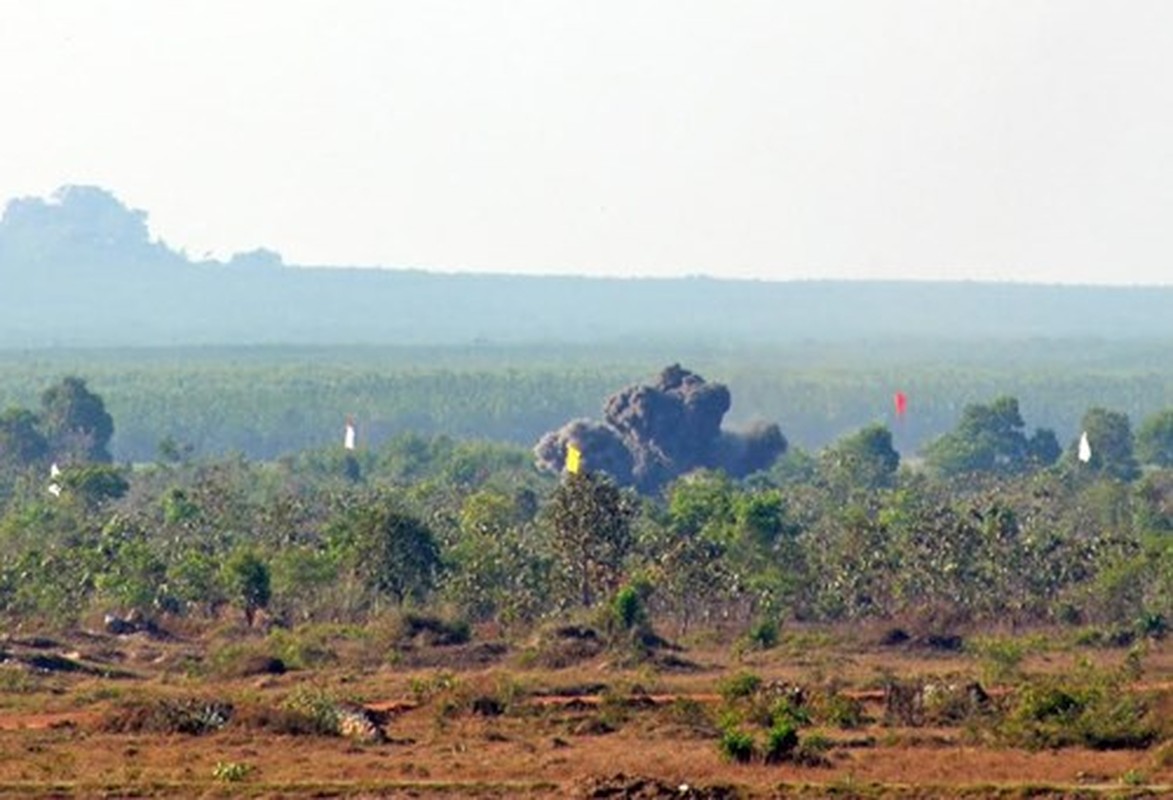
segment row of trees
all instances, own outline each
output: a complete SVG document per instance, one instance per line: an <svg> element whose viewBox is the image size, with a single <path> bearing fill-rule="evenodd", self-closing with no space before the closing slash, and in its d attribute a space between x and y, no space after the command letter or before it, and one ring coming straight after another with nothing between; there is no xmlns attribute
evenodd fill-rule
<svg viewBox="0 0 1173 800"><path fill-rule="evenodd" d="M850 434L818 454L792 453L770 471L736 483L719 473L693 473L667 486L661 497L641 498L620 489L603 474L541 476L520 447L403 435L379 449L306 451L274 462L255 463L241 457L196 461L169 447L170 458L136 470L77 461L64 466L62 495L47 493L42 455L12 467L0 507L0 615L72 623L91 610L214 616L238 608L251 620L262 608L280 620L360 620L392 605L443 606L471 618L519 625L596 604L623 588L635 589L659 622L679 628L791 617L818 620L929 616L938 619L1129 624L1173 616L1173 469L1120 472L1124 450L1113 450L1105 433L1118 429L1093 425L1101 412L1085 418L1098 462L1081 463L1038 432L1028 435L1011 398L965 409L959 424L926 454L925 469L902 466L889 430L881 424Z"/></svg>

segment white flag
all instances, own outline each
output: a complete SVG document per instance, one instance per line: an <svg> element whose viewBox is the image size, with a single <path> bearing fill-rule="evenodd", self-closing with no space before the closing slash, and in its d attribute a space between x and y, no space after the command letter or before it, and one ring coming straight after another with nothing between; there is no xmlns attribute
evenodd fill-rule
<svg viewBox="0 0 1173 800"><path fill-rule="evenodd" d="M55 479L61 475L61 470L56 462L51 464L50 473L50 477Z"/></svg>
<svg viewBox="0 0 1173 800"><path fill-rule="evenodd" d="M345 427L344 446L346 450L355 450L356 432L353 422L348 420Z"/></svg>
<svg viewBox="0 0 1173 800"><path fill-rule="evenodd" d="M1090 461L1092 454L1087 432L1085 430L1081 436L1078 447L1078 457L1081 462L1086 463Z"/></svg>

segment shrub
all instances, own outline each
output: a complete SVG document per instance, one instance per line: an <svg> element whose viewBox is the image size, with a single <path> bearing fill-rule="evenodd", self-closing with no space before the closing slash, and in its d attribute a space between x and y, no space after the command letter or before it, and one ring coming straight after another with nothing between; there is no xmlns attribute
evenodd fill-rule
<svg viewBox="0 0 1173 800"><path fill-rule="evenodd" d="M722 757L729 761L740 763L747 763L752 760L756 752L756 743L752 734L738 728L729 728L724 731L719 739L718 746Z"/></svg>
<svg viewBox="0 0 1173 800"><path fill-rule="evenodd" d="M322 689L302 686L295 690L284 702L283 709L301 717L310 732L320 735L338 735L340 730L340 721L341 715L338 701L329 693Z"/></svg>
<svg viewBox="0 0 1173 800"><path fill-rule="evenodd" d="M766 763L780 763L790 759L799 745L799 737L795 726L787 721L779 721L772 726L767 734L763 756Z"/></svg>
<svg viewBox="0 0 1173 800"><path fill-rule="evenodd" d="M436 616L408 613L401 617L397 638L401 644L421 643L428 646L448 646L465 644L471 640L471 627L467 620L461 619L447 620Z"/></svg>
<svg viewBox="0 0 1173 800"><path fill-rule="evenodd" d="M744 641L747 648L759 650L769 650L777 646L779 641L780 631L777 621L772 618L762 618L753 623L744 636Z"/></svg>
<svg viewBox="0 0 1173 800"><path fill-rule="evenodd" d="M1142 637L1157 640L1163 639L1169 632L1169 622L1162 614L1154 612L1145 612L1140 615L1134 626L1138 635Z"/></svg>
<svg viewBox="0 0 1173 800"><path fill-rule="evenodd" d="M1158 732L1141 696L1122 689L1120 676L1084 666L1071 676L1049 676L1036 679L1019 688L1006 715L997 725L997 732L1005 743L1034 749L1080 746L1098 749L1146 748L1157 738Z"/></svg>
<svg viewBox="0 0 1173 800"><path fill-rule="evenodd" d="M100 722L101 730L113 733L150 733L200 735L220 730L227 724L233 714L233 705L226 703L197 698L169 699L138 701L109 711Z"/></svg>
<svg viewBox="0 0 1173 800"><path fill-rule="evenodd" d="M216 780L224 782L238 782L242 781L250 775L256 768L244 762L227 762L221 761L217 762L213 770L213 776Z"/></svg>
<svg viewBox="0 0 1173 800"><path fill-rule="evenodd" d="M836 691L831 691L825 694L816 695L812 702L813 718L822 724L836 727L842 729L853 729L861 727L865 721L864 705L860 700L846 696Z"/></svg>
<svg viewBox="0 0 1173 800"><path fill-rule="evenodd" d="M718 690L725 703L731 703L741 699L749 698L756 694L762 685L762 678L757 674L745 671L741 671L720 681L718 685Z"/></svg>
<svg viewBox="0 0 1173 800"><path fill-rule="evenodd" d="M611 604L611 615L613 624L617 626L620 631L632 631L638 626L646 624L646 614L640 594L634 586L624 586L618 590Z"/></svg>

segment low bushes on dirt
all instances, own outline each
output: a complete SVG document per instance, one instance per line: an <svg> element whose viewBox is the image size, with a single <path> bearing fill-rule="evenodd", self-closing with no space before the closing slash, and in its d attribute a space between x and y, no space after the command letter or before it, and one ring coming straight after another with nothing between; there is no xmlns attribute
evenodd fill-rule
<svg viewBox="0 0 1173 800"><path fill-rule="evenodd" d="M138 701L112 709L102 717L99 726L104 732L119 733L147 733L200 735L218 731L227 725L233 714L233 704L200 698L167 698L145 701Z"/></svg>
<svg viewBox="0 0 1173 800"><path fill-rule="evenodd" d="M1017 688L1010 700L1005 715L994 723L995 734L1005 744L1035 749L1081 746L1100 750L1146 748L1159 737L1159 723L1150 712L1144 695L1125 691L1121 674L1094 669L1085 665L1070 675L1037 677Z"/></svg>

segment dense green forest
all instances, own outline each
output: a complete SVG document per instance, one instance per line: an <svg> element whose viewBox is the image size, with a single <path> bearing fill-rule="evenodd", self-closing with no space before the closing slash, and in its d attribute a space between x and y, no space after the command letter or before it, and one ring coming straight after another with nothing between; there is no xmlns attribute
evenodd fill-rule
<svg viewBox="0 0 1173 800"><path fill-rule="evenodd" d="M85 381L69 378L45 387L31 407L9 409L0 421L0 616L54 625L75 624L98 612L212 618L228 610L291 624L306 620L361 621L388 608L442 608L455 619L524 626L553 615L607 607L679 632L696 625L733 626L758 635L785 620L920 619L947 626L971 623L1091 625L1107 640L1164 635L1173 608L1173 409L1132 424L1125 413L1098 407L1086 409L1078 423L1094 443L1084 458L1026 422L1014 397L969 404L914 469L902 463L887 425L873 424L849 433L815 455L793 449L770 469L737 481L707 470L683 475L654 495L638 496L599 472L539 473L527 448L407 433L349 453L338 443L263 462L239 457L193 458L179 447L165 445L156 461L131 468L113 464L106 449L117 423Z"/></svg>
<svg viewBox="0 0 1173 800"><path fill-rule="evenodd" d="M760 348L635 346L625 347L580 346L164 348L0 351L0 407L34 404L42 388L68 374L84 374L119 422L110 448L117 461L154 461L160 441L171 439L204 456L237 452L259 460L339 442L344 418L354 415L362 442L374 447L407 432L532 446L542 434L573 418L598 416L607 395L676 361L730 388L733 403L726 422L737 427L761 420L777 423L793 446L814 451L871 422L889 423L900 454L913 459L927 441L954 426L965 404L1004 394L1017 396L1029 424L1053 429L1065 446L1077 436L1079 416L1093 404L1119 410L1138 421L1165 406L1173 395L1173 349L1164 342L1043 341L938 343L916 340L881 340L850 344L810 343ZM896 390L909 395L909 413L896 421L891 398Z"/></svg>

